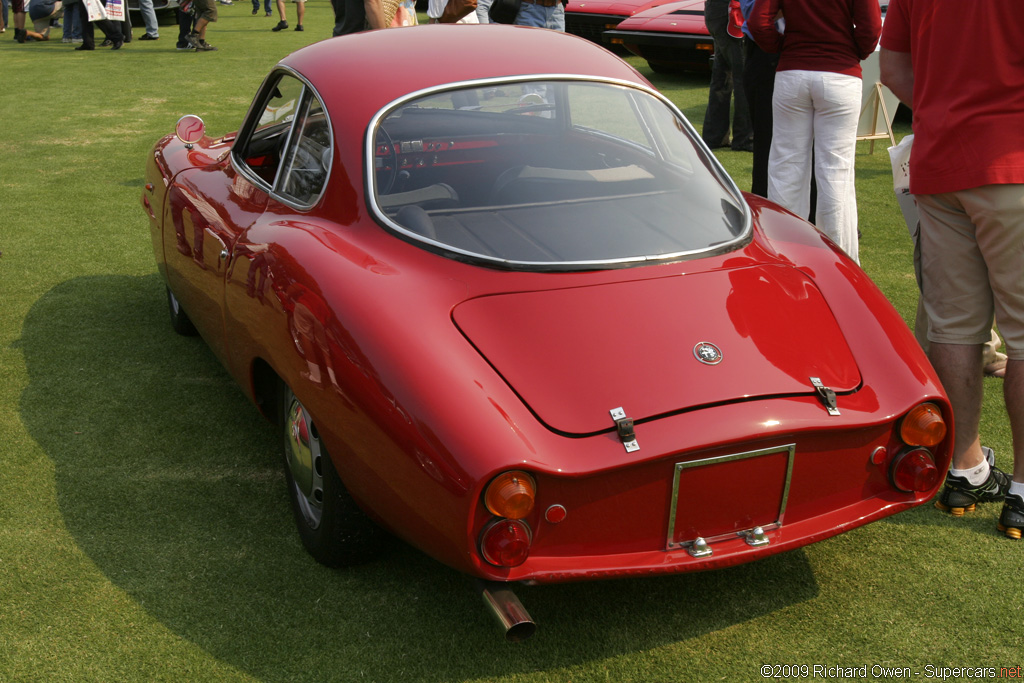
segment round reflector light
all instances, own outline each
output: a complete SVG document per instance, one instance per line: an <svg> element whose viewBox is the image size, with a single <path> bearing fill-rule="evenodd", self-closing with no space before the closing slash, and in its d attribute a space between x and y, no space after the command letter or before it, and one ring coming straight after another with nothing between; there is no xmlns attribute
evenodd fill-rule
<svg viewBox="0 0 1024 683"><path fill-rule="evenodd" d="M932 447L938 444L946 437L947 427L938 407L932 403L925 403L917 406L908 413L903 420L900 429L901 438L907 445Z"/></svg>
<svg viewBox="0 0 1024 683"><path fill-rule="evenodd" d="M567 510L563 505L557 504L552 504L545 512L545 518L547 522L554 524L562 523L567 515Z"/></svg>
<svg viewBox="0 0 1024 683"><path fill-rule="evenodd" d="M895 457L890 468L890 478L894 487L902 491L911 492L925 492L931 490L939 483L940 473L930 452L922 447L902 452Z"/></svg>
<svg viewBox="0 0 1024 683"><path fill-rule="evenodd" d="M521 565L528 558L532 537L528 525L524 522L517 520L497 520L485 529L481 536L480 546L482 557L490 564L501 567L515 567Z"/></svg>
<svg viewBox="0 0 1024 683"><path fill-rule="evenodd" d="M485 506L494 515L510 519L521 519L525 517L532 511L535 502L536 486L532 477L524 471L510 471L501 474L491 481L485 492L484 499Z"/></svg>

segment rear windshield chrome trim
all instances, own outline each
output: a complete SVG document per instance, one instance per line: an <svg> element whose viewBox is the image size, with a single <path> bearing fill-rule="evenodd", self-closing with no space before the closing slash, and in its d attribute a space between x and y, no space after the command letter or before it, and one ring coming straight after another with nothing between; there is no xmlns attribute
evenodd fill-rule
<svg viewBox="0 0 1024 683"><path fill-rule="evenodd" d="M516 270L555 271L590 270L625 267L692 259L727 253L746 245L752 239L753 227L751 212L738 187L678 107L658 91L634 82L611 78L551 73L489 78L455 82L423 89L406 95L386 105L373 116L364 135L364 191L369 209L379 222L408 241L419 244L452 258L490 266ZM375 156L375 132L380 121L396 109L411 101L445 91L520 83L534 81L565 81L606 84L634 89L647 94L664 103L683 124L688 137L700 148L709 161L709 169L735 199L743 214L743 228L735 238L700 249L671 253L621 258L580 261L526 261L503 259L458 248L409 230L388 217L377 201L373 183Z"/></svg>

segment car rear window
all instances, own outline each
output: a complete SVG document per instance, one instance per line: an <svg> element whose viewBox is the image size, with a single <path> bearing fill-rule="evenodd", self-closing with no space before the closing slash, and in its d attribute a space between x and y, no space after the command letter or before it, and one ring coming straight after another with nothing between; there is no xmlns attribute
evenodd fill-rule
<svg viewBox="0 0 1024 683"><path fill-rule="evenodd" d="M596 268L689 257L735 248L749 236L750 218L738 189L699 141L697 134L673 106L652 92L617 83L550 79L541 81L495 82L438 90L397 103L376 117L367 152L373 209L386 225L412 241L450 256L524 268Z"/></svg>

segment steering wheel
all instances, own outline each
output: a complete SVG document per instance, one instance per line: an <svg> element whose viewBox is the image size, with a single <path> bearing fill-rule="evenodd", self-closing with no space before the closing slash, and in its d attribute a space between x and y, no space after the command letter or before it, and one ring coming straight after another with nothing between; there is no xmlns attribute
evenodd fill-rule
<svg viewBox="0 0 1024 683"><path fill-rule="evenodd" d="M377 194L389 194L394 186L398 173L398 158L392 138L383 126L379 126L376 131L375 148L375 159ZM380 155L381 148L386 146L387 154ZM380 165L376 166L379 160Z"/></svg>

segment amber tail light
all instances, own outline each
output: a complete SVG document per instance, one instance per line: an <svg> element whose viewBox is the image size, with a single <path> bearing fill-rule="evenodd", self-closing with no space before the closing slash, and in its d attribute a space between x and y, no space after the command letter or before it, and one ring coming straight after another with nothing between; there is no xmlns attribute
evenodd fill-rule
<svg viewBox="0 0 1024 683"><path fill-rule="evenodd" d="M890 479L894 487L904 492L925 492L934 488L939 482L940 473L930 452L924 448L914 448L905 450L897 455L893 460L890 466Z"/></svg>
<svg viewBox="0 0 1024 683"><path fill-rule="evenodd" d="M492 514L509 519L522 519L528 515L534 507L536 492L536 484L530 475L522 471L509 471L501 474L491 481L485 492L484 499L485 506Z"/></svg>
<svg viewBox="0 0 1024 683"><path fill-rule="evenodd" d="M900 435L905 444L912 446L934 447L943 441L947 432L947 427L939 408L934 403L923 403L911 410L904 418L900 427Z"/></svg>
<svg viewBox="0 0 1024 683"><path fill-rule="evenodd" d="M495 521L485 529L481 536L480 546L483 558L491 564L501 567L515 567L521 565L528 558L532 537L528 525L520 520L499 519Z"/></svg>

